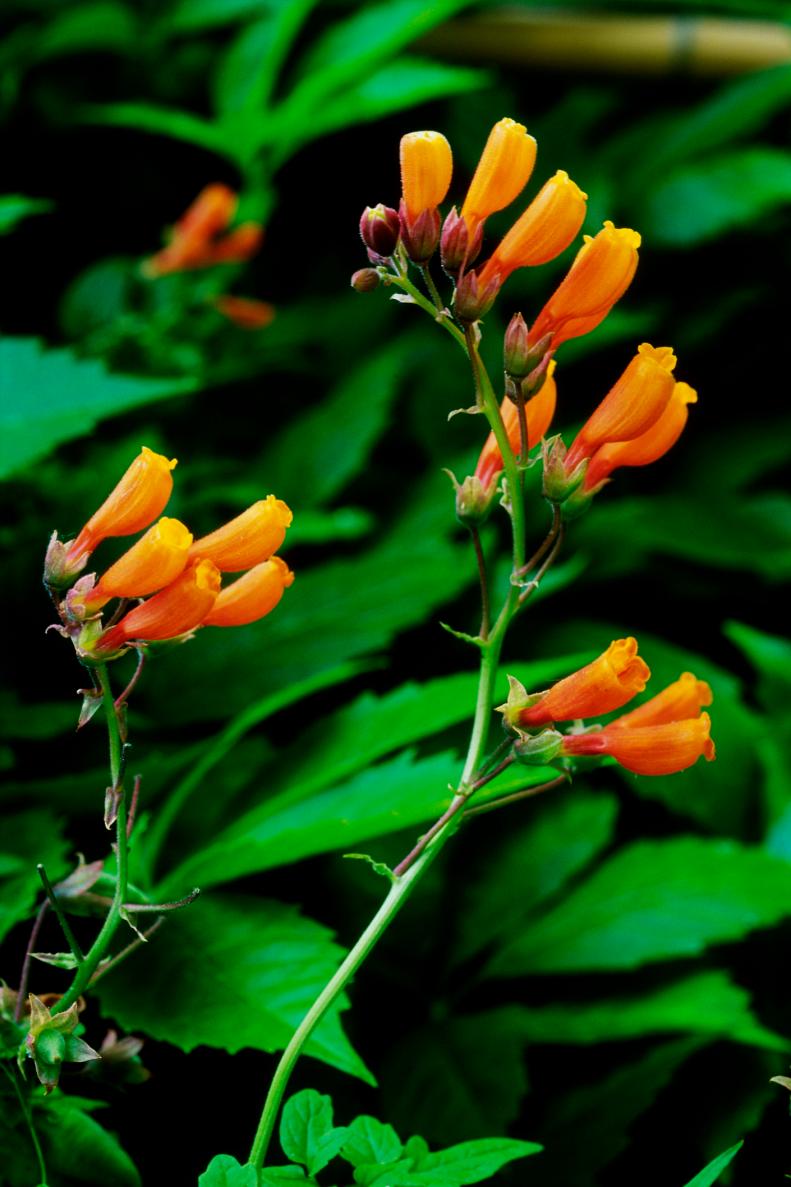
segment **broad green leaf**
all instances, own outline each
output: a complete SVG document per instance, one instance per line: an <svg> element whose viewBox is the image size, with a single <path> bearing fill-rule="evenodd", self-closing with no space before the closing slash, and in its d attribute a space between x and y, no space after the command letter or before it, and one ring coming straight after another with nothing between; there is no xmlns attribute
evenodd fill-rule
<svg viewBox="0 0 791 1187"><path fill-rule="evenodd" d="M102 126L125 127L149 134L160 135L195 145L219 156L235 162L239 161L239 149L234 139L225 127L180 109L157 106L141 102L119 102L100 105L85 105L76 109L75 119L81 123Z"/></svg>
<svg viewBox="0 0 791 1187"><path fill-rule="evenodd" d="M198 1180L199 1187L258 1187L258 1174L254 1166L248 1164L244 1166L240 1165L234 1157L226 1154L217 1154L211 1161L205 1172L201 1174Z"/></svg>
<svg viewBox="0 0 791 1187"><path fill-rule="evenodd" d="M60 1093L54 1097L34 1101L34 1121L43 1147L45 1162L54 1179L72 1181L102 1187L140 1187L140 1177L131 1160L112 1134L85 1112L77 1099Z"/></svg>
<svg viewBox="0 0 791 1187"><path fill-rule="evenodd" d="M347 1128L342 1148L342 1157L354 1167L370 1163L379 1164L397 1161L400 1157L403 1149L402 1142L391 1125L383 1123L368 1115L360 1115L353 1120Z"/></svg>
<svg viewBox="0 0 791 1187"><path fill-rule="evenodd" d="M415 364L415 336L408 335L397 338L390 348L365 358L362 363L350 368L340 383L304 415L291 422L272 442L259 462L270 488L292 505L312 507L330 501L363 466L370 451L389 423L391 408L405 375Z"/></svg>
<svg viewBox="0 0 791 1187"><path fill-rule="evenodd" d="M424 1184L428 1187L458 1187L483 1181L491 1177L502 1167L514 1161L542 1151L542 1146L536 1143L506 1138L486 1138L469 1141L426 1155L410 1174L410 1184Z"/></svg>
<svg viewBox="0 0 791 1187"><path fill-rule="evenodd" d="M691 1180L687 1183L685 1187L711 1187L719 1179L722 1172L732 1161L743 1145L743 1141L739 1141L712 1161Z"/></svg>
<svg viewBox="0 0 791 1187"><path fill-rule="evenodd" d="M329 1163L339 1152L347 1133L345 1127L334 1127L333 1122L333 1108L331 1098L310 1089L305 1089L288 1099L283 1109L279 1132L281 1147L288 1158L307 1167L309 1174L315 1175Z"/></svg>
<svg viewBox="0 0 791 1187"><path fill-rule="evenodd" d="M628 1039L650 1034L673 1033L706 1034L772 1050L788 1050L791 1042L763 1027L751 1013L749 994L729 979L724 971L712 970L695 974L632 997L627 996L606 1000L534 1007L512 1006L492 1013L504 1028L507 1024L514 1042L564 1044L588 1044ZM488 1016L466 1020L471 1028L477 1026L480 1035L488 1032Z"/></svg>
<svg viewBox="0 0 791 1187"><path fill-rule="evenodd" d="M72 339L79 339L111 323L123 315L130 300L134 263L127 259L119 257L102 260L86 269L68 287L62 299L59 312L60 321L65 333Z"/></svg>
<svg viewBox="0 0 791 1187"><path fill-rule="evenodd" d="M310 1005L336 969L344 951L332 942L330 931L286 904L243 896L211 895L168 919L167 929L136 954L133 974L122 969L102 979L96 987L105 1010L128 1031L141 1031L189 1051L202 1044L235 1052L245 1047L271 1052L283 1049ZM304 1050L326 1063L371 1082L371 1077L341 1030L338 1012L346 1006L345 997L321 1023Z"/></svg>
<svg viewBox="0 0 791 1187"><path fill-rule="evenodd" d="M310 1182L315 1184L315 1180L307 1180L303 1167L291 1165L263 1168L261 1174L261 1187L288 1187L295 1182L303 1184Z"/></svg>
<svg viewBox="0 0 791 1187"><path fill-rule="evenodd" d="M235 113L246 108L257 109L261 126L266 127L263 109L268 102L279 72L293 41L317 0L282 0L278 5L258 6L258 19L240 32L221 60L215 76L213 88L215 106L219 114Z"/></svg>
<svg viewBox="0 0 791 1187"><path fill-rule="evenodd" d="M0 478L15 473L44 456L61 443L90 432L100 420L166 397L183 394L194 388L194 380L173 377L149 378L109 373L99 361L80 359L66 349L48 350L38 340L21 338L0 340L0 390L3 394L0 409Z"/></svg>
<svg viewBox="0 0 791 1187"><path fill-rule="evenodd" d="M339 542L356 540L369 535L375 526L375 519L370 511L356 507L343 507L331 510L320 510L300 507L298 517L289 529L289 547L300 545L324 544L337 546Z"/></svg>
<svg viewBox="0 0 791 1187"><path fill-rule="evenodd" d="M531 1187L555 1187L559 1184L572 1184L576 1187L593 1187L601 1182L600 1171L627 1146L630 1129L636 1120L646 1112L686 1059L703 1046L702 1040L686 1038L658 1046L634 1062L620 1064L617 1070L609 1074L596 1074L594 1082L580 1085L575 1080L572 1068L568 1089L555 1098L549 1118L542 1131L546 1146L545 1153L531 1169Z"/></svg>
<svg viewBox="0 0 791 1187"><path fill-rule="evenodd" d="M770 712L777 707L786 708L784 695L791 684L791 640L767 633L744 623L728 622L723 629L727 637L745 654L763 679L759 690L763 707Z"/></svg>
<svg viewBox="0 0 791 1187"><path fill-rule="evenodd" d="M1 194L0 199L0 236L12 232L19 223L32 216L49 212L54 208L54 203L48 200L33 198L18 194Z"/></svg>
<svg viewBox="0 0 791 1187"><path fill-rule="evenodd" d="M710 944L733 940L757 928L771 926L791 913L791 865L769 854L728 842L694 837L679 837L668 840L637 842L622 849L520 935L505 944L488 964L485 975L503 977L539 973L632 968L653 961L697 955Z"/></svg>
<svg viewBox="0 0 791 1187"><path fill-rule="evenodd" d="M386 1113L403 1133L420 1126L432 1142L448 1143L504 1131L517 1117L521 1100L527 1089L522 1043L507 1009L468 1017L439 1019L404 1036L390 1046L382 1069L381 1082Z"/></svg>
<svg viewBox="0 0 791 1187"><path fill-rule="evenodd" d="M523 928L531 910L558 891L568 880L583 869L611 841L616 822L617 802L613 795L590 793L582 788L557 788L552 799L532 805L529 815L514 825L513 833L496 848L485 850L485 856L476 862L463 888L457 947L458 957L464 959L505 939Z"/></svg>
<svg viewBox="0 0 791 1187"><path fill-rule="evenodd" d="M277 10L283 0L178 0L173 11L162 21L166 30L182 33L197 32L227 24L235 23L249 18L258 17Z"/></svg>
<svg viewBox="0 0 791 1187"><path fill-rule="evenodd" d="M27 917L42 889L36 867L38 863L43 864L51 881L55 881L64 873L68 846L61 834L62 824L50 811L34 809L14 815L6 815L3 822L3 831L0 843L0 941L18 923Z"/></svg>
<svg viewBox="0 0 791 1187"><path fill-rule="evenodd" d="M670 176L651 190L647 196L640 225L653 241L674 247L687 247L759 220L774 209L791 202L791 154L778 149L754 147L703 160Z"/></svg>

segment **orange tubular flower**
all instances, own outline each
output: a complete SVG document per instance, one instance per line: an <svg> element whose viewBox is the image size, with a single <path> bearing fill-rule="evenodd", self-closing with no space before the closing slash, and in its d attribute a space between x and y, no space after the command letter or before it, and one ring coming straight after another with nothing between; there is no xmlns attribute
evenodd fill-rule
<svg viewBox="0 0 791 1187"><path fill-rule="evenodd" d="M673 393L674 383L672 372L677 360L670 347L655 348L644 342L619 379L582 428L569 449L565 467L570 471L583 459L591 456L601 446L609 442L627 441L640 436L658 420L667 407Z"/></svg>
<svg viewBox="0 0 791 1187"><path fill-rule="evenodd" d="M218 312L240 328L247 330L255 330L263 328L270 324L275 315L275 308L271 304L254 299L235 296L228 294L218 296L212 299L211 303Z"/></svg>
<svg viewBox="0 0 791 1187"><path fill-rule="evenodd" d="M139 457L133 462L109 496L68 547L65 560L76 571L104 538L130 535L147 527L163 510L169 499L173 487L172 471L178 461L156 453L144 446Z"/></svg>
<svg viewBox="0 0 791 1187"><path fill-rule="evenodd" d="M402 195L408 221L412 224L423 212L435 210L444 199L449 189L452 172L452 152L447 139L440 133L432 131L419 131L403 135L400 144L400 159L402 186Z"/></svg>
<svg viewBox="0 0 791 1187"><path fill-rule="evenodd" d="M588 237L566 276L539 314L531 333L535 341L549 332L553 334L553 349L566 340L586 334L598 326L629 286L636 270L641 237L635 230L614 227L613 222L605 221L603 230L593 237Z"/></svg>
<svg viewBox="0 0 791 1187"><path fill-rule="evenodd" d="M461 212L467 226L469 242L473 242L478 228L489 215L505 208L519 195L529 179L535 163L537 147L535 139L528 134L525 127L509 118L503 118L493 127L471 181Z"/></svg>
<svg viewBox="0 0 791 1187"><path fill-rule="evenodd" d="M515 721L518 725L531 728L554 722L600 715L619 708L644 689L650 674L649 668L637 653L638 645L633 637L612 641L605 653L575 673L561 680L545 693L534 703L519 711Z"/></svg>
<svg viewBox="0 0 791 1187"><path fill-rule="evenodd" d="M92 590L70 599L72 607L79 606L87 613L94 613L114 597L142 597L158 590L171 583L186 567L192 535L183 523L173 518L162 518L104 573Z"/></svg>
<svg viewBox="0 0 791 1187"><path fill-rule="evenodd" d="M284 540L286 530L292 521L292 514L286 503L270 494L266 499L258 501L244 512L218 529L194 542L190 550L190 559L208 557L222 572L239 572L269 559L277 550Z"/></svg>
<svg viewBox="0 0 791 1187"><path fill-rule="evenodd" d="M220 592L209 614L203 621L203 626L236 626L245 625L266 616L277 606L285 590L293 583L294 575L281 558L274 556L267 561L253 568Z"/></svg>
<svg viewBox="0 0 791 1187"><path fill-rule="evenodd" d="M534 448L546 434L554 415L556 402L555 360L550 363L545 382L535 396L526 403L525 408L528 431L528 448ZM496 477L504 468L502 456L494 434L490 432L479 457L475 472L484 489L489 489ZM501 404L500 411L513 453L518 454L521 446L518 410L516 404L506 397Z"/></svg>
<svg viewBox="0 0 791 1187"><path fill-rule="evenodd" d="M713 697L710 686L704 681L699 680L692 673L684 672L681 677L651 699L629 712L608 723L607 730L662 725L696 717L700 714L702 707L711 705Z"/></svg>
<svg viewBox="0 0 791 1187"><path fill-rule="evenodd" d="M625 768L639 775L666 775L681 771L693 765L702 754L709 762L715 758L715 745L710 736L710 716L704 712L699 717L660 724L621 728L609 725L600 731L565 737L561 749L562 754L576 756L612 756Z"/></svg>
<svg viewBox="0 0 791 1187"><path fill-rule="evenodd" d="M515 268L539 265L553 259L568 247L579 231L585 219L587 195L574 183L564 171L558 171L542 188L537 196L507 233L491 257L479 271L478 278L482 290L497 276L501 285ZM533 338L537 339L540 335L534 331Z"/></svg>
<svg viewBox="0 0 791 1187"><path fill-rule="evenodd" d="M143 270L148 277L159 277L175 272L203 268L226 262L244 262L259 250L263 236L263 228L257 223L246 223L236 228L223 238L219 237L233 219L238 203L237 195L225 185L213 184L204 188L182 218L175 225L168 245L144 263Z"/></svg>
<svg viewBox="0 0 791 1187"><path fill-rule="evenodd" d="M615 469L626 466L633 467L647 465L661 458L678 440L688 420L688 405L697 402L697 392L685 382L676 382L670 400L660 416L645 432L631 440L604 444L592 455L583 484L583 491L588 492L597 489Z"/></svg>
<svg viewBox="0 0 791 1187"><path fill-rule="evenodd" d="M149 599L128 612L117 624L103 633L92 651L98 656L115 652L133 642L160 641L175 638L191 631L203 623L212 608L220 590L221 576L219 569L207 558L193 563L173 582Z"/></svg>

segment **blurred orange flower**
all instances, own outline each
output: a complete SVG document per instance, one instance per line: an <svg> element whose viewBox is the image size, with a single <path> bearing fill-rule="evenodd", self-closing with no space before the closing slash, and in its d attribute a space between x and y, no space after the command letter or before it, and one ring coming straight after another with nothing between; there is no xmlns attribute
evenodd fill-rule
<svg viewBox="0 0 791 1187"><path fill-rule="evenodd" d="M263 239L263 226L252 221L241 225L223 236L234 216L238 202L238 196L224 184L212 184L205 187L174 227L168 244L143 264L144 274L152 278L163 276L175 272L211 267L219 263L246 261L259 250Z"/></svg>

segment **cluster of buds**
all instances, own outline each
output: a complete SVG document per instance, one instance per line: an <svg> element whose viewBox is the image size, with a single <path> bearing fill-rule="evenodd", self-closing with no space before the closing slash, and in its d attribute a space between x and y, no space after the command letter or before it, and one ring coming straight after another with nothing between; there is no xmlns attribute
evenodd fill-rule
<svg viewBox="0 0 791 1187"><path fill-rule="evenodd" d="M59 606L63 632L72 638L82 659L100 663L148 643L189 638L198 627L243 625L261 618L275 608L294 576L277 553L293 516L285 503L269 495L217 530L197 540L180 520L159 516L168 502L173 486L172 471L177 462L144 447L114 489L73 540L62 542L54 532L47 553L44 578ZM148 529L105 573L80 576L93 552L106 538L128 536ZM120 609L106 626L101 614L107 603L120 598ZM244 573L223 588L222 574ZM123 614L124 602L129 599L144 599Z"/></svg>
<svg viewBox="0 0 791 1187"><path fill-rule="evenodd" d="M250 221L231 227L238 205L238 196L228 187L218 182L205 187L171 230L166 246L142 264L142 274L151 280L175 273L209 268L224 264L244 263L259 251L265 231L260 223ZM243 329L253 330L262 328L269 324L274 316L274 309L271 304L251 298L223 294L209 299L210 304L224 317Z"/></svg>
<svg viewBox="0 0 791 1187"><path fill-rule="evenodd" d="M645 689L651 673L639 654L636 640L630 637L613 641L602 656L541 693L531 694L511 676L508 700L501 708L506 726L517 735L513 754L523 762L543 764L564 757L612 757L626 769L640 775L664 775L682 771L695 763L703 755L709 762L715 758L715 747L710 735L710 716L701 710L712 703L711 687L687 671L656 696L604 725L584 726L584 720L617 711ZM557 723L576 722L571 732L564 734L555 728Z"/></svg>

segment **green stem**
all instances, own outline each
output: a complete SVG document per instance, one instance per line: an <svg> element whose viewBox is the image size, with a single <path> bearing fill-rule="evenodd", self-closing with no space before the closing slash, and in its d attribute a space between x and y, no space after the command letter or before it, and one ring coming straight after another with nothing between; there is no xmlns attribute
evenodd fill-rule
<svg viewBox="0 0 791 1187"><path fill-rule="evenodd" d="M437 311L441 312L446 308L435 284L428 265L423 265L420 269L421 274L432 302L436 307Z"/></svg>
<svg viewBox="0 0 791 1187"><path fill-rule="evenodd" d="M432 829L421 852L394 881L382 905L303 1019L281 1057L271 1083L248 1161L259 1170L263 1166L286 1089L295 1065L313 1031L334 1003L409 897L425 871L455 830L461 815L460 810L467 802L468 794L455 796L442 818L443 824L437 831ZM505 628L493 634L481 652L481 664L474 722L460 787L468 787L484 755L490 722L494 685Z"/></svg>
<svg viewBox="0 0 791 1187"><path fill-rule="evenodd" d="M513 530L513 556L515 573L522 568L525 558L525 520L520 472L503 421L495 393L477 346L474 327L470 325L465 330L467 349L472 367L477 399L493 432L502 457L508 485L508 492ZM506 608L510 616L513 600L509 598Z"/></svg>
<svg viewBox="0 0 791 1187"><path fill-rule="evenodd" d="M39 863L37 869L52 909L55 913L72 955L78 964L84 959L84 955L63 911L60 903L47 875L43 864Z"/></svg>
<svg viewBox="0 0 791 1187"><path fill-rule="evenodd" d="M90 982L99 964L105 955L121 919L121 913L127 896L128 866L127 807L123 788L118 786L122 765L122 746L121 727L106 668L103 664L96 671L101 686L108 731L111 786L118 791L115 850L117 863L115 892L110 908L99 933L81 965L76 971L71 986L57 1004L56 1013L63 1012L73 1004Z"/></svg>
<svg viewBox="0 0 791 1187"><path fill-rule="evenodd" d="M439 312L437 307L403 274L396 274L385 269L380 269L380 274L386 284L395 285L401 288L412 298L413 302L425 311L449 333L463 350L467 351L465 336L454 322L449 314Z"/></svg>
<svg viewBox="0 0 791 1187"><path fill-rule="evenodd" d="M2 1064L5 1072L12 1084L19 1102L20 1108L28 1128L37 1163L38 1163L40 1183L37 1187L47 1187L47 1171L42 1149L33 1121L31 1108L20 1087L16 1070L12 1071Z"/></svg>

